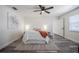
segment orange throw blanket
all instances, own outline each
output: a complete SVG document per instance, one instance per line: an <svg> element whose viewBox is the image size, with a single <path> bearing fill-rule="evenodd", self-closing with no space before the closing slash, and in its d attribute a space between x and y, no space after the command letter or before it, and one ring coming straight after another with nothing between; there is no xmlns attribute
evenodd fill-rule
<svg viewBox="0 0 79 59"><path fill-rule="evenodd" d="M40 30L41 29L35 29L35 31L38 31L43 38L47 38L45 37L48 36L48 32Z"/></svg>
<svg viewBox="0 0 79 59"><path fill-rule="evenodd" d="M44 31L38 31L44 39L45 38L46 38L47 35L48 37L48 32Z"/></svg>

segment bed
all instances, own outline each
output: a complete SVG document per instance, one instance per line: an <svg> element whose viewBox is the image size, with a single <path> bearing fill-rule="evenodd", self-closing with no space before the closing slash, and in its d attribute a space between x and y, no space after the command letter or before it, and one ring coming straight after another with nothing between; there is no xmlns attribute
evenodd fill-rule
<svg viewBox="0 0 79 59"><path fill-rule="evenodd" d="M23 40L24 44L47 44L49 42L49 38L48 35L44 37L40 34L42 33L36 30L29 30L27 31L26 31L22 40Z"/></svg>

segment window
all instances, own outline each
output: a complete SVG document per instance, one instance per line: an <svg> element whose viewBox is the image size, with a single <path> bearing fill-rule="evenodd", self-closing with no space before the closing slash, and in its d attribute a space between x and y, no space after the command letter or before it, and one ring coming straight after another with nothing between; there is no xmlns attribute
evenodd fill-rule
<svg viewBox="0 0 79 59"><path fill-rule="evenodd" d="M71 16L69 20L69 30L72 31L79 31L79 15L74 15L76 16Z"/></svg>

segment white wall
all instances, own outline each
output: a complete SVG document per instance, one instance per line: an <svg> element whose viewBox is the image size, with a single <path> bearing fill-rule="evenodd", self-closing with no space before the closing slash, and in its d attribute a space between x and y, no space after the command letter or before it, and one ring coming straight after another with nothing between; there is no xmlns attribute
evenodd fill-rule
<svg viewBox="0 0 79 59"><path fill-rule="evenodd" d="M0 6L0 49L4 48L6 46L19 38L20 38L23 32L23 24L21 20L22 20L18 15L17 18L19 22L19 24L17 28L15 29L11 29L7 28L7 22L8 24L7 20L8 20L7 16L7 12L9 12L13 14L15 14L15 11L6 6Z"/></svg>
<svg viewBox="0 0 79 59"><path fill-rule="evenodd" d="M79 8L69 13L68 13L60 17L60 19L57 21L56 22L58 22L61 21L63 18L65 22L65 37L73 41L77 42L77 43L79 43L79 32L71 32L71 31L69 31L69 17L74 15L79 15ZM57 31L57 33L58 35L62 35L59 32L63 32L59 30L59 31ZM58 29L58 27L60 27L60 25L57 25L57 29ZM62 26L62 25L61 25Z"/></svg>
<svg viewBox="0 0 79 59"><path fill-rule="evenodd" d="M28 23L28 25L32 25L36 26L41 27L44 25L48 25L48 30L49 32L53 32L52 29L52 23L55 18L56 17L54 17L47 15L38 15L40 14L36 15L30 15L32 14L29 15L28 13L28 15L24 17L25 22L26 26Z"/></svg>
<svg viewBox="0 0 79 59"><path fill-rule="evenodd" d="M53 27L52 25L53 29L53 33L58 34L58 18L54 19L52 23L53 23Z"/></svg>

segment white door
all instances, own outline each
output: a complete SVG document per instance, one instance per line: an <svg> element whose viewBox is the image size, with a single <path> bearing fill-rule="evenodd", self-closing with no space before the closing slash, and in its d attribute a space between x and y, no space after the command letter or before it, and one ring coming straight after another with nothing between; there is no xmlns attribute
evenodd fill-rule
<svg viewBox="0 0 79 59"><path fill-rule="evenodd" d="M64 37L65 33L64 31L65 27L65 22L63 18L61 20L60 18L58 22L59 30L58 28L59 32L59 36L60 35Z"/></svg>

